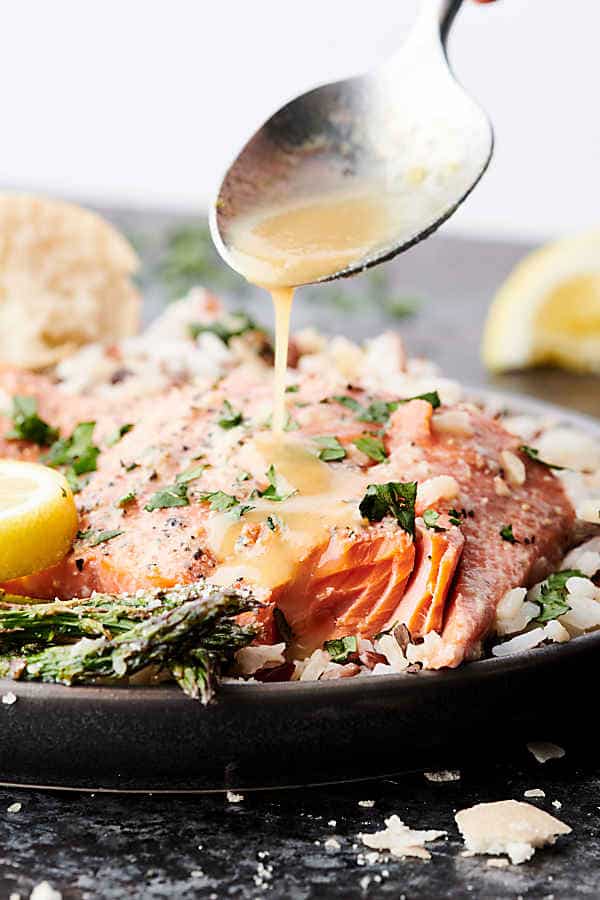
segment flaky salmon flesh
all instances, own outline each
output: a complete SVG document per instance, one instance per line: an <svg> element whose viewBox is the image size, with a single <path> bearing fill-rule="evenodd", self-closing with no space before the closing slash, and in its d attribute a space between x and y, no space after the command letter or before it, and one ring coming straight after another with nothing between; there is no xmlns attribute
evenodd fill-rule
<svg viewBox="0 0 600 900"><path fill-rule="evenodd" d="M334 390L322 372L292 371L287 399L289 419L281 447L271 435L272 371L266 363L241 358L208 387L190 383L171 386L143 400L115 398L106 390L74 395L53 378L5 370L0 373L0 389L6 398L35 397L38 415L67 440L80 422L95 422L93 441L99 450L94 468L78 477L79 535L69 555L56 567L4 585L10 592L48 599L86 596L95 591L115 593L190 583L200 578L258 588L267 606L259 613L264 642L277 640L277 606L292 630L294 654L303 658L330 639L352 635L369 638L401 622L416 641L433 632L440 635L432 667L453 667L476 655L493 624L497 604L507 589L543 578L559 562L573 537L574 511L554 473L519 451L519 440L478 407L469 404L437 405L437 398L409 399L370 391L358 383ZM0 456L43 460L50 448L12 437L13 421L9 413L0 422Z"/></svg>

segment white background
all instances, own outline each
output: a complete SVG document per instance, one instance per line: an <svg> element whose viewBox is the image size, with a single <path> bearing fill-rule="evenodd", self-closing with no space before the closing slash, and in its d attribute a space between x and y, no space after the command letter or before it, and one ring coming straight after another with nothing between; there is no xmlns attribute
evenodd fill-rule
<svg viewBox="0 0 600 900"><path fill-rule="evenodd" d="M16 0L3 4L0 22L0 82L1 86L0 187L35 190L97 202L176 207L197 212L205 205L226 162L252 129L287 98L320 82L355 73L379 61L399 45L417 7L413 0L213 0ZM457 76L487 108L496 129L497 147L492 167L474 194L447 227L464 232L545 237L597 224L600 219L600 2L596 0L503 0L485 7L466 0L454 26L449 52Z"/></svg>

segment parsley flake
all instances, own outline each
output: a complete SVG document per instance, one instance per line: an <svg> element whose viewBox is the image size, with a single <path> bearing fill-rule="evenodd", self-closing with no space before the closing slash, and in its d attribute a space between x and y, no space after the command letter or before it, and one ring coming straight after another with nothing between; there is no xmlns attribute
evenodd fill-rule
<svg viewBox="0 0 600 900"><path fill-rule="evenodd" d="M427 528L436 532L444 532L446 529L442 527L437 524L440 517L438 512L430 508L424 511L423 516L423 521Z"/></svg>
<svg viewBox="0 0 600 900"><path fill-rule="evenodd" d="M374 461L379 463L387 461L388 454L381 438L366 434L361 437L353 441L354 445L362 452Z"/></svg>
<svg viewBox="0 0 600 900"><path fill-rule="evenodd" d="M362 516L372 522L377 522L388 516L393 516L401 527L413 537L415 532L415 504L417 489L417 482L404 483L396 482L390 482L382 484L370 484L359 506L359 510Z"/></svg>
<svg viewBox="0 0 600 900"><path fill-rule="evenodd" d="M338 461L345 458L346 452L343 446L335 436L316 436L314 441L320 449L317 455L320 460L327 462Z"/></svg>
<svg viewBox="0 0 600 900"><path fill-rule="evenodd" d="M17 395L12 398L12 408L11 415L13 427L5 436L7 440L25 440L41 446L48 446L58 439L59 433L57 429L53 428L37 414L37 401L35 397Z"/></svg>
<svg viewBox="0 0 600 900"><path fill-rule="evenodd" d="M144 509L147 511L153 511L157 509L188 506L189 504L189 499L187 495L187 483L177 483L168 486L154 493L150 498Z"/></svg>
<svg viewBox="0 0 600 900"><path fill-rule="evenodd" d="M394 401L376 400L365 406L361 404L355 399L346 395L334 395L330 399L346 407L356 414L358 421L385 425L393 412L401 405L416 399L420 399L430 403L434 409L441 407L441 401L437 390Z"/></svg>
<svg viewBox="0 0 600 900"><path fill-rule="evenodd" d="M324 642L324 648L329 654L333 662L340 664L347 662L349 656L358 652L358 642L356 636L350 635Z"/></svg>
<svg viewBox="0 0 600 900"><path fill-rule="evenodd" d="M136 499L136 493L133 489L118 498L115 504L116 508L124 508Z"/></svg>
<svg viewBox="0 0 600 900"><path fill-rule="evenodd" d="M513 528L512 524L508 524L503 526L499 531L501 538L505 541L509 543L514 544L520 543L516 538L513 533Z"/></svg>
<svg viewBox="0 0 600 900"><path fill-rule="evenodd" d="M244 312L238 311L227 315L220 319L209 323L190 323L188 330L191 337L195 340L200 335L204 333L210 333L216 335L224 344L229 345L232 338L240 336L250 331L255 331L260 330L259 326Z"/></svg>
<svg viewBox="0 0 600 900"><path fill-rule="evenodd" d="M253 508L251 505L244 505L234 496L219 490L212 492L206 492L200 495L200 500L204 502L208 502L212 511L231 513L237 519Z"/></svg>
<svg viewBox="0 0 600 900"><path fill-rule="evenodd" d="M565 467L547 462L539 458L539 451L535 448L525 445L521 445L518 449L522 452L530 459L549 469L560 471L564 471Z"/></svg>
<svg viewBox="0 0 600 900"><path fill-rule="evenodd" d="M64 473L73 491L76 492L80 490L82 485L78 476L95 471L97 467L97 459L101 449L93 443L94 421L79 423L69 438L59 438L52 445L41 461L50 467L63 468Z"/></svg>
<svg viewBox="0 0 600 900"><path fill-rule="evenodd" d="M567 604L568 593L566 586L567 580L572 577L586 577L578 570L564 570L549 576L542 584L539 597L534 602L540 606L540 613L534 620L536 624L543 624L564 615L572 608Z"/></svg>
<svg viewBox="0 0 600 900"><path fill-rule="evenodd" d="M448 514L450 523L455 526L461 526L461 513L454 508L450 508Z"/></svg>
<svg viewBox="0 0 600 900"><path fill-rule="evenodd" d="M106 440L106 446L111 447L117 443L128 433L134 428L134 423L126 423L117 428Z"/></svg>
<svg viewBox="0 0 600 900"><path fill-rule="evenodd" d="M231 429L241 424L243 420L243 416L242 413L234 409L229 401L225 399L219 414L218 425L225 430Z"/></svg>
<svg viewBox="0 0 600 900"><path fill-rule="evenodd" d="M176 475L175 480L176 484L187 484L199 478L202 474L206 467L205 465L201 464L201 465L189 468L183 472Z"/></svg>
<svg viewBox="0 0 600 900"><path fill-rule="evenodd" d="M123 531L118 529L102 531L98 532L90 528L87 532L78 532L77 537L81 540L87 540L89 546L93 547L106 542L124 533Z"/></svg>
<svg viewBox="0 0 600 900"><path fill-rule="evenodd" d="M277 481L277 477L274 466L272 463L265 474L269 482L269 486L264 491L258 491L258 497L276 502L282 502L288 499L297 492L293 490L286 493L281 493Z"/></svg>

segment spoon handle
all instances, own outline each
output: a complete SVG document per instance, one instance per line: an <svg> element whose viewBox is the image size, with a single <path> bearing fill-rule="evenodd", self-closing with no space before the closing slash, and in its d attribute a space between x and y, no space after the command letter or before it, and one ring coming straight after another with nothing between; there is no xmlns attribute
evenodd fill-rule
<svg viewBox="0 0 600 900"><path fill-rule="evenodd" d="M416 28L423 26L432 30L436 28L439 29L439 33L443 44L445 45L449 31L455 16L463 0L422 0L416 24Z"/></svg>

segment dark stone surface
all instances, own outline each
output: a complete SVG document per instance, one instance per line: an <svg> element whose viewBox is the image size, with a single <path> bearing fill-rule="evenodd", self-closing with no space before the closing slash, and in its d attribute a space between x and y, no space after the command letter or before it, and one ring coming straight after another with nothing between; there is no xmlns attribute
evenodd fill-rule
<svg viewBox="0 0 600 900"><path fill-rule="evenodd" d="M1 789L0 794L0 897L28 896L34 884L46 879L67 898L287 898L291 900L387 898L555 898L600 897L600 767L595 749L594 685L590 689L590 749L566 743L566 758L540 766L523 747L500 762L466 766L458 783L433 784L418 774L338 787L248 794L241 803L230 803L221 795L188 796L81 794ZM476 242L436 236L391 264L385 289L424 299L417 315L397 322L412 352L433 356L449 374L477 386L487 383L476 351L486 307L494 289L524 251L522 245ZM574 830L553 848L538 852L529 864L501 869L487 867L485 857L466 858L452 818L456 810L476 802L510 798L520 799L529 788L544 788L547 797L530 801L564 819ZM382 828L384 818L395 813L414 828L446 828L449 838L430 845L432 861L408 860L367 863L356 834ZM314 322L327 330L362 337L394 324L377 305L359 305L367 282L359 278L342 290L353 299L350 305L314 300L297 303L295 326ZM503 390L522 391L590 413L600 410L600 384L598 379L540 372L496 379L491 384ZM148 315L157 312L165 297L157 273L167 230L177 221L166 215L119 212L110 216L138 240L147 262L141 280L148 293ZM248 303L267 322L270 312L262 297L254 295ZM323 842L334 835L341 845L340 850L326 849ZM357 805L362 798L376 801L371 809ZM15 801L23 805L18 813L5 811ZM563 803L559 813L552 805L552 799ZM259 864L272 868L260 877Z"/></svg>

